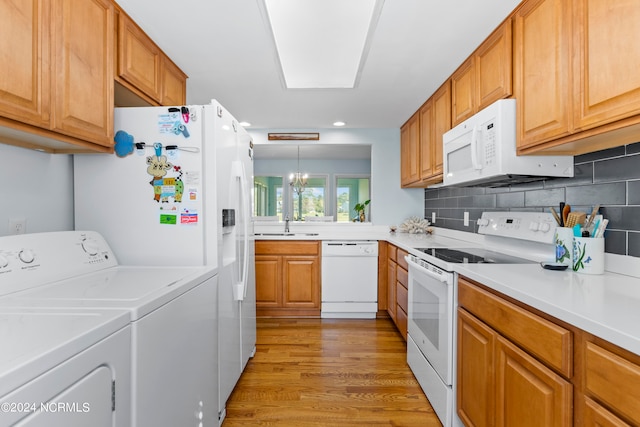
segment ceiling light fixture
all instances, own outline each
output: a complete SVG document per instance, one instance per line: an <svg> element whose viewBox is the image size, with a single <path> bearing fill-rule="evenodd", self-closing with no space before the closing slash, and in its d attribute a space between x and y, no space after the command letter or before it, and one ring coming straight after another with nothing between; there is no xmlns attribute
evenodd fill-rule
<svg viewBox="0 0 640 427"><path fill-rule="evenodd" d="M304 191L307 184L308 174L302 174L300 171L300 147L298 144L297 149L297 173L291 173L289 177L290 185L297 195L300 201L300 196Z"/></svg>
<svg viewBox="0 0 640 427"><path fill-rule="evenodd" d="M356 86L367 56L384 1L385 0L262 0L267 23L272 33L285 87L290 89L299 88L352 88Z"/></svg>
<svg viewBox="0 0 640 427"><path fill-rule="evenodd" d="M251 123L246 121L243 121L239 122L240 125L244 127L250 127L251 125Z"/></svg>
<svg viewBox="0 0 640 427"><path fill-rule="evenodd" d="M345 126L346 124L345 122L341 121L337 121L333 123L333 126L340 127Z"/></svg>

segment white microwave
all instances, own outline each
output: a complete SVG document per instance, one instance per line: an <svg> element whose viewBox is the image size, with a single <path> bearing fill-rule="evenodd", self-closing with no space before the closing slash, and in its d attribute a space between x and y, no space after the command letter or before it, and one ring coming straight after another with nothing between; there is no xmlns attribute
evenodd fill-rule
<svg viewBox="0 0 640 427"><path fill-rule="evenodd" d="M516 99L504 99L497 101L445 133L443 137L443 180L445 186L457 186L496 185L537 180L547 177L573 177L574 169L573 156L516 156Z"/></svg>

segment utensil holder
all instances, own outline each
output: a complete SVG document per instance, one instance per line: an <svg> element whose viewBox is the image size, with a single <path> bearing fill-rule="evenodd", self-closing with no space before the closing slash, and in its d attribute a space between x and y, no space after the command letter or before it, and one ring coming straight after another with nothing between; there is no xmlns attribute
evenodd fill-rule
<svg viewBox="0 0 640 427"><path fill-rule="evenodd" d="M562 265L573 266L573 242L574 234L572 229L567 227L557 227L554 235L555 251L555 262Z"/></svg>
<svg viewBox="0 0 640 427"><path fill-rule="evenodd" d="M573 242L573 270L578 273L587 274L604 274L604 238L574 237Z"/></svg>

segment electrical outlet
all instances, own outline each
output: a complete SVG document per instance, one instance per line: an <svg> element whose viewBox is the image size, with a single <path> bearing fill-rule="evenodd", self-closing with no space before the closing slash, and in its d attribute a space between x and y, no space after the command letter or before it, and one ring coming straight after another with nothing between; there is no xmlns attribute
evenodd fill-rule
<svg viewBox="0 0 640 427"><path fill-rule="evenodd" d="M432 218L431 223L435 223L436 221L436 212L432 212Z"/></svg>
<svg viewBox="0 0 640 427"><path fill-rule="evenodd" d="M468 227L469 225L469 212L464 212L464 226Z"/></svg>
<svg viewBox="0 0 640 427"><path fill-rule="evenodd" d="M13 219L9 219L9 222L8 231L10 235L17 235L26 233L26 218L11 218Z"/></svg>

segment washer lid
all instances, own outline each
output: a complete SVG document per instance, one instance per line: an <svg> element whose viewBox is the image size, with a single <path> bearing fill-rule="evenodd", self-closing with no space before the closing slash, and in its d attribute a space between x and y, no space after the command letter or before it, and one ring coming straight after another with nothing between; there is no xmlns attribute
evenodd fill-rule
<svg viewBox="0 0 640 427"><path fill-rule="evenodd" d="M0 306L27 307L42 307L105 308L129 309L131 314L131 320L135 320L163 305L214 275L215 269L208 267L137 267L120 266L57 282L14 294L8 297L0 298Z"/></svg>
<svg viewBox="0 0 640 427"><path fill-rule="evenodd" d="M129 313L124 310L54 310L10 308L0 307L0 341L2 348L0 352L0 398L13 390L70 358L117 331L129 325Z"/></svg>

